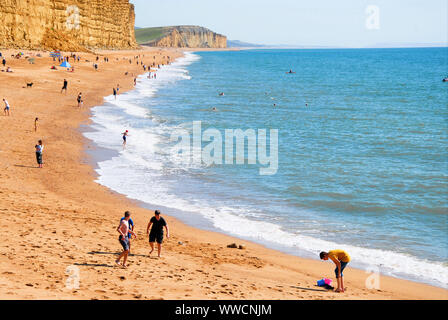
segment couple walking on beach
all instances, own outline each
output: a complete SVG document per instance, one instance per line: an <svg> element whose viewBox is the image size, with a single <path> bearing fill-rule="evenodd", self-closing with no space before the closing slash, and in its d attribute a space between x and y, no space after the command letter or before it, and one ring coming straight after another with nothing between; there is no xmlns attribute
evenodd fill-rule
<svg viewBox="0 0 448 320"><path fill-rule="evenodd" d="M127 267L127 259L130 252L132 235L134 239L138 237L134 231L135 225L131 217L131 213L128 211L126 211L124 217L121 218L120 223L117 229L120 235L119 237L119 241L123 248L123 251L115 262L116 264L125 268ZM167 224L165 220L161 215L160 211L156 209L154 216L150 220L148 224L146 233L149 235L149 241L151 249L149 256L151 255L154 250L154 243L157 242L158 256L160 259L161 255L162 245L164 237L164 231L163 229L165 226L167 239L169 237L169 229ZM121 265L120 261L123 257L123 262ZM149 231L151 227L151 231Z"/></svg>

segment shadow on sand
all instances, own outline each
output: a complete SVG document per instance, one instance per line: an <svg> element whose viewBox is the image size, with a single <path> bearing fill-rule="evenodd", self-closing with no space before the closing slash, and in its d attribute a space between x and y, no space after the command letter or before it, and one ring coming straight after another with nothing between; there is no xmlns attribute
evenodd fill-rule
<svg viewBox="0 0 448 320"><path fill-rule="evenodd" d="M106 264L97 264L81 263L74 263L74 265L79 266L83 266L98 267L102 267L115 268L115 266Z"/></svg>
<svg viewBox="0 0 448 320"><path fill-rule="evenodd" d="M121 254L121 252L107 252L91 251L93 252L88 252L88 254L97 255L117 255L117 256ZM149 257L148 255L134 254L130 254L127 256L132 257L134 256L139 257Z"/></svg>
<svg viewBox="0 0 448 320"><path fill-rule="evenodd" d="M23 168L27 168L40 169L36 166L33 166L19 165L17 164L13 166Z"/></svg>
<svg viewBox="0 0 448 320"><path fill-rule="evenodd" d="M317 289L309 288L294 286L289 286L292 288L303 290L311 291L320 292L326 292L330 290L321 289Z"/></svg>

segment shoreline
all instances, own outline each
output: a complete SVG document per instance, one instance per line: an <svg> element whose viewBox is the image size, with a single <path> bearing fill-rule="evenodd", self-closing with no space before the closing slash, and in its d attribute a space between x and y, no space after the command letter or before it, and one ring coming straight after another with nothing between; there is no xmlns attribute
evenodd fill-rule
<svg viewBox="0 0 448 320"><path fill-rule="evenodd" d="M145 257L148 246L143 229L152 212L139 206L141 204L96 183L94 167L89 164L88 139L83 136L80 126L90 122L91 106L101 106L107 89L112 87L111 78L118 83L126 81L123 90L132 90L132 78L123 76L123 70L132 68L126 64L101 65L98 73L87 63L72 75L77 90L72 90L69 82L69 94L65 96L58 93L63 76L68 76L65 71L59 70L57 78L48 67L49 58L38 58L34 66L22 59L10 62L15 74L0 74L0 95L6 96L12 107L12 117L2 117L2 133L10 143L0 151L8 154L0 161L7 166L1 176L5 183L0 190L1 210L14 213L12 221L12 236L2 244L2 254L8 258L0 261L0 272L4 278L0 282L0 299L275 299L448 299L448 290L410 281L381 276L382 285L380 291L366 289L364 285L367 275L363 271L351 268L346 271L347 292L343 295L315 288L315 281L325 276L334 278L333 265L282 253L252 242L238 239L227 235L195 228L184 224L172 217L167 217L173 236L165 245L165 257L159 260ZM133 211L139 237L134 243L138 255L130 256L130 268L126 270L111 267L113 256L119 249L115 229L117 222L125 210ZM36 113L43 114L41 128L38 133L46 145L44 160L47 164L42 171L33 168L32 147L38 136L30 129ZM67 266L76 265L81 271L80 289L68 290L64 287ZM153 49L146 50L97 52L113 56L119 56L149 52L168 52L172 55L179 55L180 50ZM88 91L84 111L77 110L74 102L78 90ZM42 88L22 89L23 81L34 76L43 80ZM231 242L245 245L245 250L225 248ZM157 284L156 288L148 287L148 282ZM79 74L83 84L76 83ZM160 273L155 281L153 271ZM6 128L8 120L14 124ZM94 55L81 53L89 58Z"/></svg>

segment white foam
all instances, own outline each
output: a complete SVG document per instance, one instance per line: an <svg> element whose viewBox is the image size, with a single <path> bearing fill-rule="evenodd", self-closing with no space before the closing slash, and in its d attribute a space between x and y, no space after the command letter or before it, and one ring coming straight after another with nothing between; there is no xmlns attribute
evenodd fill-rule
<svg viewBox="0 0 448 320"><path fill-rule="evenodd" d="M169 161L171 156L167 150L159 150L158 145L162 138L162 134L176 129L155 123L153 116L148 108L140 106L136 101L154 96L159 88L181 80L186 80L190 78L185 67L198 60L199 56L186 52L184 57L179 59L171 65L162 67L157 73L157 80L147 79L146 75L140 76L135 90L120 95L116 101L113 97L107 97L105 106L94 108L92 118L95 131L84 134L99 145L120 152L117 157L98 163L98 176L97 182L131 198L152 204L180 210L195 214L206 219L217 229L232 235L262 243L281 246L306 252L315 257L320 251L335 248L342 248L348 251L353 259L352 264L359 267L379 266L382 274L412 279L448 288L448 268L441 263L424 260L398 252L357 247L347 243L331 242L286 231L279 225L269 222L260 221L259 217L267 216L261 212L237 203L230 207L225 203L205 201L196 198L194 194L182 197L172 190L182 181L182 173L190 168L173 166L176 160ZM125 150L122 146L120 133L129 129L131 142Z"/></svg>

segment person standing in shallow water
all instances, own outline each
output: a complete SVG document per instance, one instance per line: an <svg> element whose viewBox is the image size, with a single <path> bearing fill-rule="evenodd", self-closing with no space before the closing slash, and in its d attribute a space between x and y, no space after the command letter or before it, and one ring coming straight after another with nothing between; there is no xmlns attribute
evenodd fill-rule
<svg viewBox="0 0 448 320"><path fill-rule="evenodd" d="M44 147L42 141L43 140L39 140L37 145L35 147L36 157L37 163L39 168L43 168L43 161L42 156Z"/></svg>
<svg viewBox="0 0 448 320"><path fill-rule="evenodd" d="M123 148L127 147L126 146L128 134L128 130L126 130L126 131L122 133L123 143Z"/></svg>
<svg viewBox="0 0 448 320"><path fill-rule="evenodd" d="M169 236L169 229L167 224L164 218L160 216L161 214L159 210L156 210L154 216L150 220L147 227L147 236L149 233L149 242L151 247L151 251L149 253L149 257L154 250L154 242L157 242L158 252L158 256L160 259L161 255L162 246L164 235L164 231L163 229L165 226L167 239ZM151 227L151 231L149 231Z"/></svg>

